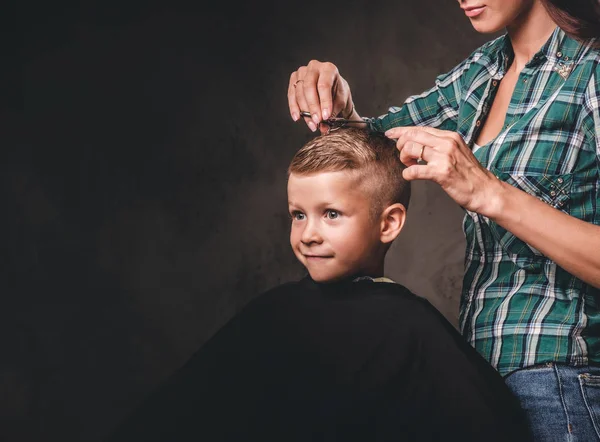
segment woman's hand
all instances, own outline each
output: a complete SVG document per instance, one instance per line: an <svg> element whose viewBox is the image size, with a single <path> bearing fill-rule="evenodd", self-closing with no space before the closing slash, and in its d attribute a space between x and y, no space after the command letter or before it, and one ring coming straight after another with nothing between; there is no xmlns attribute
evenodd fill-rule
<svg viewBox="0 0 600 442"><path fill-rule="evenodd" d="M397 127L387 131L386 136L397 140L396 146L400 153L400 159L407 167L402 174L406 180L431 180L439 184L446 193L456 202L465 209L490 217L494 216L496 196L502 189L501 182L490 172L479 163L460 135L455 132L425 127Z"/></svg>
<svg viewBox="0 0 600 442"><path fill-rule="evenodd" d="M437 182L453 200L466 209L486 216L555 262L568 272L595 287L600 288L600 226L575 218L539 200L535 197L498 179L478 162L459 134L453 132L424 127L396 127L385 132L389 138L396 139L401 161L408 166L403 173L406 180L425 179ZM422 165L419 158L428 163Z"/></svg>
<svg viewBox="0 0 600 442"><path fill-rule="evenodd" d="M345 79L340 75L336 66L329 62L322 62L312 59L306 66L302 66L291 74L288 89L288 100L291 117L295 121L299 120L301 111L309 111L312 118L304 117L306 123L313 132L317 130L321 121L340 114L345 118L357 117L354 111L354 107L349 86Z"/></svg>

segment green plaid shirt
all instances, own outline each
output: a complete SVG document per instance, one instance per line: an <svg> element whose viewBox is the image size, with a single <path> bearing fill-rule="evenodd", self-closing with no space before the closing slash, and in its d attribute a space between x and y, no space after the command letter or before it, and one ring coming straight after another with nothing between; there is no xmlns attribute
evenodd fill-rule
<svg viewBox="0 0 600 442"><path fill-rule="evenodd" d="M467 210L463 224L467 242L459 322L461 333L503 375L520 368L551 361L580 365L590 362L600 363L600 291L568 273L541 253L486 217ZM505 124L497 138L474 152L477 159L500 179L538 198L555 208L583 220L600 226L600 50L587 43L579 43L557 28L547 42L521 72L507 112ZM496 91L513 57L510 39L505 35L482 46L449 73L439 76L434 87L421 95L410 97L402 107L391 107L388 113L377 118L366 118L373 130L383 131L396 126L418 125L435 127L458 132L468 145L472 146L482 122L490 108Z"/></svg>

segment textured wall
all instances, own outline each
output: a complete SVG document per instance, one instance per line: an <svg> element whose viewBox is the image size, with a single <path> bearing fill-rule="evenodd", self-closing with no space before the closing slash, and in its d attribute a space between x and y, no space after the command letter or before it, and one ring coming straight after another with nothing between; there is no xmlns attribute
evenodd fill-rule
<svg viewBox="0 0 600 442"><path fill-rule="evenodd" d="M257 293L279 283L303 275L289 247L284 173L294 151L313 135L302 123L294 124L287 114L286 90L289 73L312 58L334 61L352 86L357 107L362 115L377 115L430 86L436 75L449 69L488 38L474 33L454 1L425 0L388 2L367 0L338 3L249 2L239 10L230 5L185 7L183 2L93 2L51 2L36 7L21 1L10 31L9 68L1 75L12 80L0 113L2 201L0 315L0 439L6 441L94 441L104 434L154 386L175 369L223 323ZM415 183L407 227L388 255L387 273L436 305L455 324L464 248L460 225L462 211L433 184Z"/></svg>

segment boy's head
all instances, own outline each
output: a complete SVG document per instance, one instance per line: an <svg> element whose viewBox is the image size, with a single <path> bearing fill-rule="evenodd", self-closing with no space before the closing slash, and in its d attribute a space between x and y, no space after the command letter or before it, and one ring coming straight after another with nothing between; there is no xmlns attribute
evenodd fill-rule
<svg viewBox="0 0 600 442"><path fill-rule="evenodd" d="M403 226L410 197L410 183L403 179L402 172L405 167L400 161L394 142L381 134L358 128L343 128L312 139L297 152L291 162L288 172L288 198L289 210L292 220L290 242L296 256L316 282L330 282L354 276L382 276L385 253L398 235Z"/></svg>

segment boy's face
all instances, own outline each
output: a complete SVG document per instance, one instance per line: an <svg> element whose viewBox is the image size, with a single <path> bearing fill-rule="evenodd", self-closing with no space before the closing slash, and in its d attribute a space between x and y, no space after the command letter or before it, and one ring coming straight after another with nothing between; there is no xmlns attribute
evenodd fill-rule
<svg viewBox="0 0 600 442"><path fill-rule="evenodd" d="M347 171L317 173L308 175L289 174L288 191L289 210L292 220L290 239L291 245L297 258L307 269L314 281L321 282L330 282L354 275L370 275L379 276L383 269L383 259L385 254L380 239L380 222L372 216L369 195L354 173Z"/></svg>

